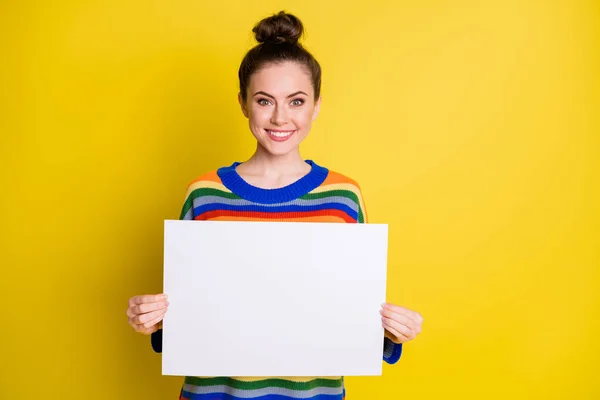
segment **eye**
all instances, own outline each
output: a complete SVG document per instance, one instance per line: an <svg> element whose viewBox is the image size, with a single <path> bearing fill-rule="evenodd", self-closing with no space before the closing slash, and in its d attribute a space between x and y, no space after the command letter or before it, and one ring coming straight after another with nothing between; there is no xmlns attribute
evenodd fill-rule
<svg viewBox="0 0 600 400"><path fill-rule="evenodd" d="M262 98L257 101L259 105L264 106L266 106L270 104L270 101L266 99Z"/></svg>
<svg viewBox="0 0 600 400"><path fill-rule="evenodd" d="M300 106L304 104L304 100L302 99L294 99L293 101L292 99L291 105L294 106Z"/></svg>

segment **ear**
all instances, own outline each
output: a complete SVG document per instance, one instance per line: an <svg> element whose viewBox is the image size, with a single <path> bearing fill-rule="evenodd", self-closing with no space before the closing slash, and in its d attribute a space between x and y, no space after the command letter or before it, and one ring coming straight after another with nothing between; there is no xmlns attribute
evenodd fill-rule
<svg viewBox="0 0 600 400"><path fill-rule="evenodd" d="M318 114L319 114L322 97L320 95L315 104L313 111L312 120L313 121L317 118Z"/></svg>
<svg viewBox="0 0 600 400"><path fill-rule="evenodd" d="M241 93L238 93L238 101L242 110L243 113L246 118L248 118L248 113L245 106L244 102L242 98Z"/></svg>

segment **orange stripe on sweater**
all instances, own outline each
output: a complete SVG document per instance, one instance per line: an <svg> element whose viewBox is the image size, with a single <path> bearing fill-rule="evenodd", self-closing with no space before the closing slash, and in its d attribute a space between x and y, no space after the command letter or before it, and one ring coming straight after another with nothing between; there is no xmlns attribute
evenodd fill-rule
<svg viewBox="0 0 600 400"><path fill-rule="evenodd" d="M216 170L209 172L202 175L196 178L193 181L192 180L188 186L195 183L199 181L210 181L218 183L221 183L221 179L219 177Z"/></svg>
<svg viewBox="0 0 600 400"><path fill-rule="evenodd" d="M330 184L345 183L352 184L358 187L360 187L359 186L356 181L342 174L333 171L329 171L328 175L324 182L323 182L321 186L324 186Z"/></svg>

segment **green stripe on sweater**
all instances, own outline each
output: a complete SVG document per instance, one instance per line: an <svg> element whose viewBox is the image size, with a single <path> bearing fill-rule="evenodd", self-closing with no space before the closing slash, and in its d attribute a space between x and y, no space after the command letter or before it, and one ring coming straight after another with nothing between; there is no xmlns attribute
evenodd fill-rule
<svg viewBox="0 0 600 400"><path fill-rule="evenodd" d="M298 391L309 390L321 387L329 387L333 388L342 386L342 379L325 379L319 378L304 382L296 382L283 379L269 378L262 380L248 382L226 377L214 377L208 378L186 377L184 383L197 386L226 385L235 389L248 390L253 390L271 387L285 388Z"/></svg>
<svg viewBox="0 0 600 400"><path fill-rule="evenodd" d="M309 193L300 197L300 199L310 200L315 199L320 199L328 197L336 196L345 197L355 202L358 206L358 223L364 223L364 217L362 208L360 206L360 202L357 195L353 192L349 190L335 189L337 190L329 190L317 193Z"/></svg>
<svg viewBox="0 0 600 400"><path fill-rule="evenodd" d="M231 199L241 199L241 197L230 192L226 192L218 189L210 188L199 188L192 191L188 196L184 204L180 216L181 220L190 210L193 206L193 200L198 197L205 196L216 196Z"/></svg>

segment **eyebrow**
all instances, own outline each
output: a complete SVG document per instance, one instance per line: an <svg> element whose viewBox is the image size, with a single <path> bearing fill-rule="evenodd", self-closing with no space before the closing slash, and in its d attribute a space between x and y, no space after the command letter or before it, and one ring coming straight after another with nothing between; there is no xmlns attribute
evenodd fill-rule
<svg viewBox="0 0 600 400"><path fill-rule="evenodd" d="M257 91L253 96L253 97L260 94L270 98L275 99L275 97L263 91ZM304 95L308 96L305 92L301 91L297 91L297 92L291 94L286 97L289 98L296 96L300 94L304 94Z"/></svg>

